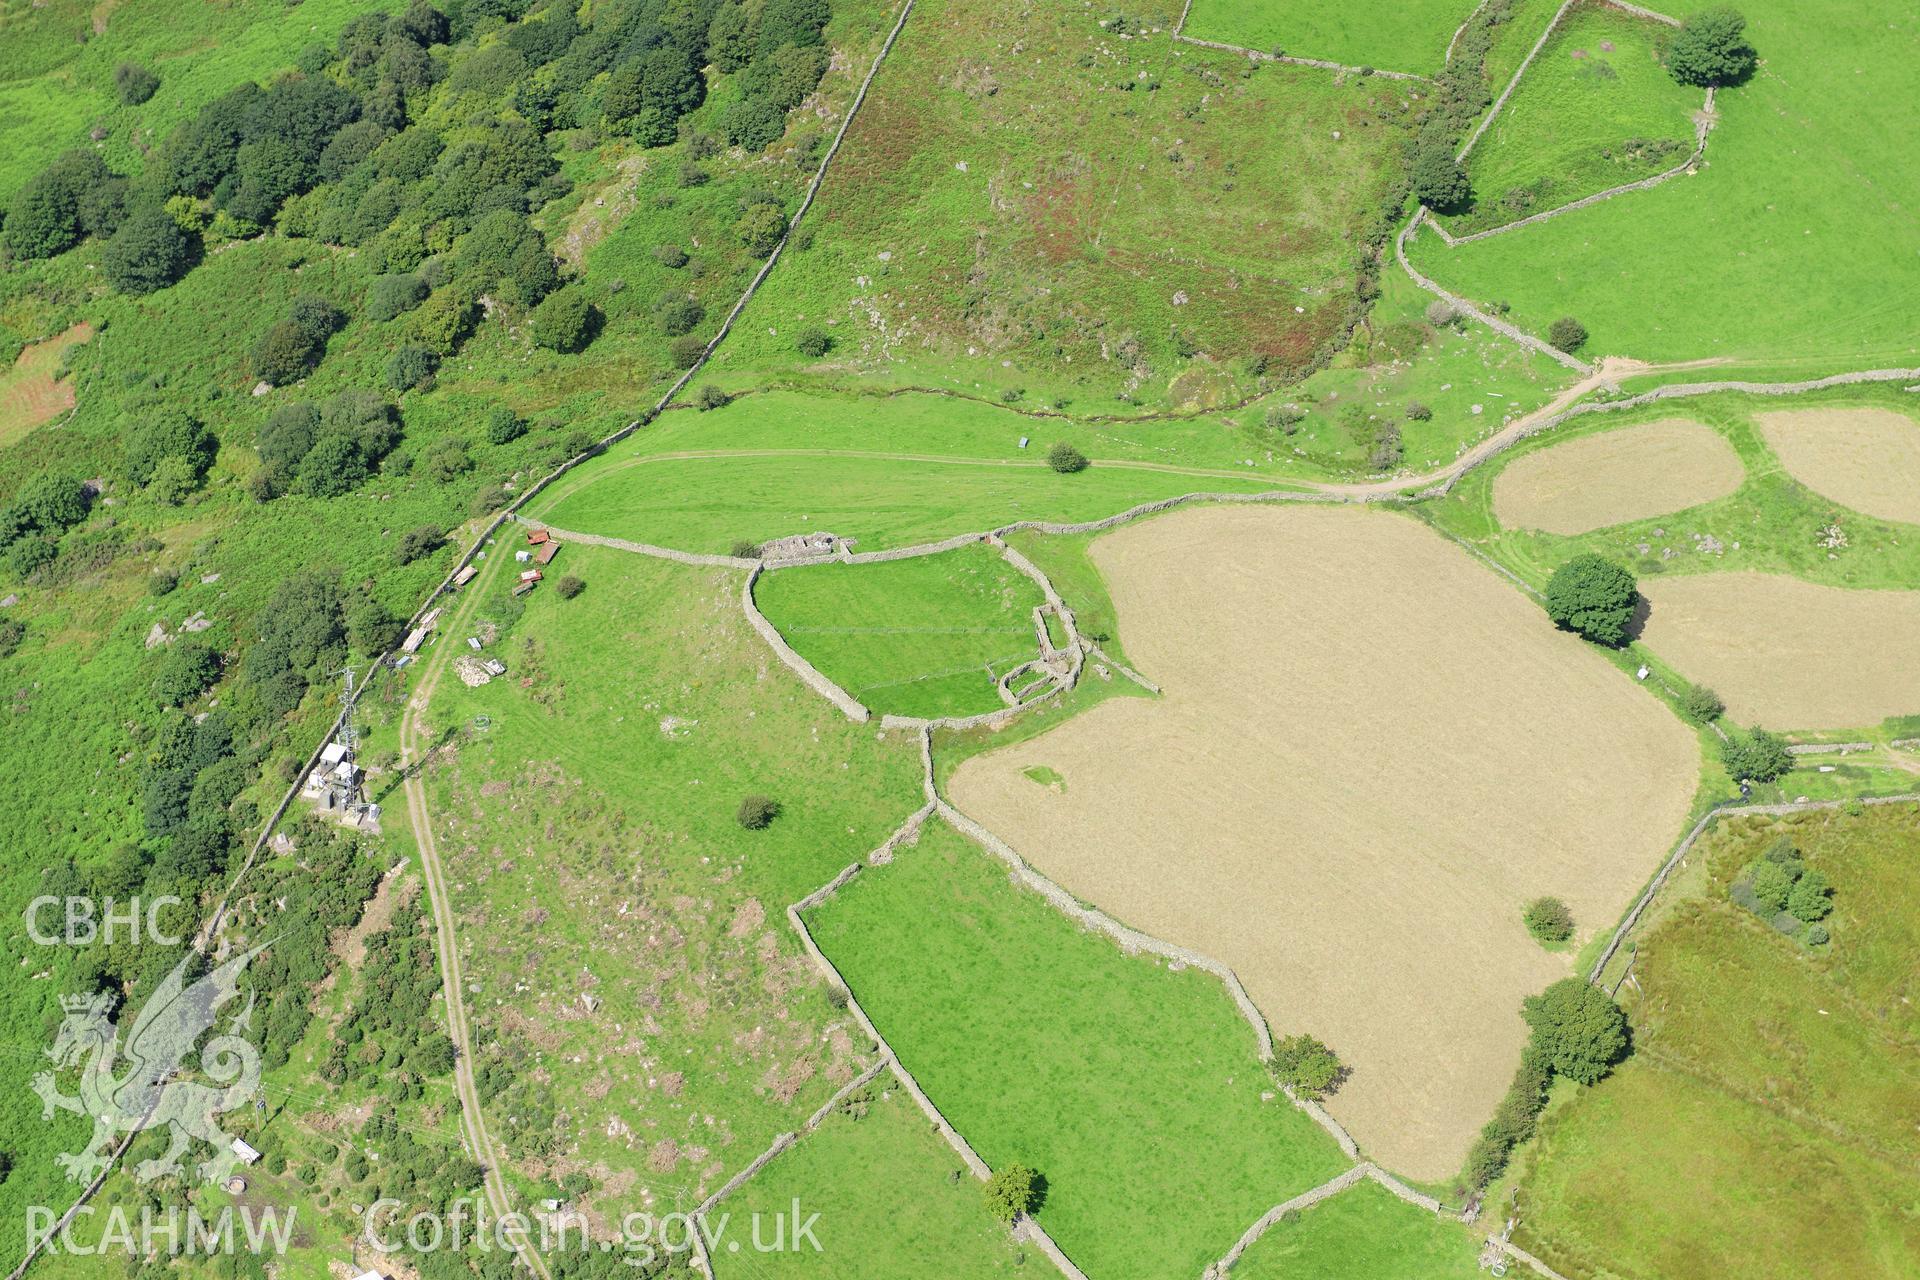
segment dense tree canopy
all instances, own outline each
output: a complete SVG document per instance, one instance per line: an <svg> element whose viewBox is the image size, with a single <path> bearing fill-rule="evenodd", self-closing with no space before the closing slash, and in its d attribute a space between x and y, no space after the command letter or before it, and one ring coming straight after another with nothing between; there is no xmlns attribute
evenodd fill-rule
<svg viewBox="0 0 1920 1280"><path fill-rule="evenodd" d="M1576 977L1557 981L1539 995L1526 999L1522 1012L1533 1031L1534 1041L1546 1054L1554 1072L1584 1084L1597 1083L1627 1051L1626 1020L1618 1006L1601 991Z"/></svg>
<svg viewBox="0 0 1920 1280"><path fill-rule="evenodd" d="M1596 554L1584 553L1573 557L1550 576L1545 595L1547 613L1556 625L1600 644L1615 648L1625 643L1638 601L1637 582L1627 570Z"/></svg>
<svg viewBox="0 0 1920 1280"><path fill-rule="evenodd" d="M1667 50L1666 61L1670 73L1679 83L1701 87L1718 86L1739 82L1751 74L1757 62L1757 54L1745 37L1746 18L1733 8L1717 7L1696 13L1687 19Z"/></svg>
<svg viewBox="0 0 1920 1280"><path fill-rule="evenodd" d="M128 294L144 294L166 287L179 278L189 266L193 250L193 242L169 214L159 208L146 208L133 213L118 229L103 251L102 266L108 280L116 288Z"/></svg>

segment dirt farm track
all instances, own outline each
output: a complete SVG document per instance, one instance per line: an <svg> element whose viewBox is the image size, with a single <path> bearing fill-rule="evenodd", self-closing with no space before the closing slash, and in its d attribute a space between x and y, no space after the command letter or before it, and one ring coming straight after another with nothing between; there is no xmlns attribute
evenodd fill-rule
<svg viewBox="0 0 1920 1280"><path fill-rule="evenodd" d="M1681 831L1699 766L1696 739L1656 701L1463 552L1405 516L1348 508L1208 508L1178 512L1102 537L1091 551L1112 592L1130 655L1165 691L1161 700L1111 700L1035 739L964 762L950 781L952 800L1065 887L1136 928L1210 954L1235 969L1278 1035L1308 1030L1334 1046L1354 1072L1330 1106L1369 1156L1413 1179L1448 1178L1506 1087L1525 1035L1518 1002L1569 971L1567 955L1544 952L1522 929L1521 905L1544 892L1567 900L1584 936L1612 924ZM1059 771L1065 788L1042 787L1021 772L1037 764Z"/></svg>

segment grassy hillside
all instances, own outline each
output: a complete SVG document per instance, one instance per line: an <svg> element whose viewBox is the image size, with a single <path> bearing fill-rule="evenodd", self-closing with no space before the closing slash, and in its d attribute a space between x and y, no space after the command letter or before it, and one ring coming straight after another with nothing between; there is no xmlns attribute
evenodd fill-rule
<svg viewBox="0 0 1920 1280"><path fill-rule="evenodd" d="M884 1075L846 1100L821 1126L708 1216L709 1229L721 1233L715 1268L720 1280L765 1280L788 1276L818 1276L841 1280L893 1280L937 1260L941 1275L970 1280L1022 1275L1046 1263L1034 1252L1012 1242L1004 1228L989 1217L980 1188L890 1075ZM759 1220L762 1245L774 1242L778 1215L785 1215L790 1234L797 1205L800 1223L816 1212L818 1249L787 1235L792 1247L755 1249L752 1223ZM727 1224L722 1232L717 1222L724 1213Z"/></svg>
<svg viewBox="0 0 1920 1280"><path fill-rule="evenodd" d="M1416 264L1444 285L1478 300L1509 303L1515 323L1539 334L1559 315L1576 315L1593 334L1587 351L1666 361L1718 357L1767 362L1784 370L1913 366L1920 351L1920 226L1909 212L1920 200L1919 176L1901 159L1916 107L1912 97L1895 92L1920 46L1920 16L1893 0L1760 0L1743 6L1762 63L1751 82L1721 93L1707 163L1699 175L1450 251L1430 232L1415 242Z"/></svg>
<svg viewBox="0 0 1920 1280"><path fill-rule="evenodd" d="M1659 55L1674 33L1668 26L1599 4L1575 6L1562 20L1495 121L1470 152L1466 163L1474 188L1473 209L1448 225L1457 235L1494 226L1669 169L1694 150L1691 115L1702 108L1702 91L1677 84L1663 67Z"/></svg>
<svg viewBox="0 0 1920 1280"><path fill-rule="evenodd" d="M1072 403L1084 411L1223 403L1257 386L1263 371L1282 378L1335 351L1365 306L1356 294L1371 269L1352 247L1382 237L1412 106L1403 84L1376 78L1347 80L1172 43L1169 33L1179 8L1162 0L1128 13L1124 33L1091 8L1044 5L1020 12L984 0L925 0L915 11L821 194L819 235L778 269L720 362L724 369L797 369L818 377L877 376L887 382ZM832 339L824 357L800 353L796 342L809 329Z"/></svg>

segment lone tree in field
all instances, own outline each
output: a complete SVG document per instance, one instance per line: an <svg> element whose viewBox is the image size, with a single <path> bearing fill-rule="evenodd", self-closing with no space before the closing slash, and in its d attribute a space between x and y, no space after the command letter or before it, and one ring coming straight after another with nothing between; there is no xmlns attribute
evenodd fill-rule
<svg viewBox="0 0 1920 1280"><path fill-rule="evenodd" d="M1067 442L1057 442L1049 448L1046 459L1049 466L1057 472L1064 474L1076 473L1087 468L1089 461L1077 448Z"/></svg>
<svg viewBox="0 0 1920 1280"><path fill-rule="evenodd" d="M1562 629L1573 631L1596 643L1617 648L1625 643L1638 598L1636 579L1626 569L1593 553L1577 555L1553 572L1545 592L1546 609L1551 620Z"/></svg>
<svg viewBox="0 0 1920 1280"><path fill-rule="evenodd" d="M1313 1036L1302 1034L1286 1037L1275 1044L1271 1070L1276 1080L1302 1098L1317 1100L1336 1089L1347 1075L1347 1069L1326 1045Z"/></svg>
<svg viewBox="0 0 1920 1280"><path fill-rule="evenodd" d="M1523 1001L1523 1016L1533 1030L1533 1041L1546 1055L1554 1072L1584 1084L1593 1084L1604 1076L1627 1052L1626 1020L1620 1008L1600 990L1577 978L1567 977L1556 982L1540 994Z"/></svg>
<svg viewBox="0 0 1920 1280"><path fill-rule="evenodd" d="M1552 346L1561 351L1570 354L1585 345L1590 335L1584 325L1574 317L1566 316L1555 320L1549 328L1548 337Z"/></svg>
<svg viewBox="0 0 1920 1280"><path fill-rule="evenodd" d="M1763 729L1756 729L1746 736L1732 735L1721 743L1722 762L1730 778L1735 781L1766 782L1774 781L1791 770L1793 761L1786 744L1781 738Z"/></svg>
<svg viewBox="0 0 1920 1280"><path fill-rule="evenodd" d="M761 794L750 794L742 800L736 815L739 825L748 830L763 830L770 826L780 812L780 804L772 798Z"/></svg>
<svg viewBox="0 0 1920 1280"><path fill-rule="evenodd" d="M1022 1164L1010 1164L993 1173L986 1185L984 1194L989 1211L999 1220L1009 1222L1015 1221L1037 1209L1044 1195L1044 1181L1035 1170Z"/></svg>
<svg viewBox="0 0 1920 1280"><path fill-rule="evenodd" d="M556 585L556 592L564 599L570 600L580 595L584 589L586 584L580 577L573 575L567 575L560 578Z"/></svg>
<svg viewBox="0 0 1920 1280"><path fill-rule="evenodd" d="M1531 901L1523 911L1523 923L1532 937L1541 942L1564 942L1572 936L1574 923L1570 910L1562 900L1548 895Z"/></svg>
<svg viewBox="0 0 1920 1280"><path fill-rule="evenodd" d="M1420 202L1438 211L1444 212L1456 209L1467 203L1471 192L1470 182L1466 172L1455 159L1448 147L1442 142L1421 143L1414 156L1410 171L1410 183L1413 194Z"/></svg>
<svg viewBox="0 0 1920 1280"><path fill-rule="evenodd" d="M1699 87L1712 87L1736 83L1751 75L1758 57L1745 36L1746 18L1733 8L1719 7L1702 11L1687 19L1667 51L1667 67L1672 77L1681 84Z"/></svg>
<svg viewBox="0 0 1920 1280"><path fill-rule="evenodd" d="M1680 694L1679 701L1681 711L1689 719L1701 724L1706 724L1718 719L1725 709L1723 701L1710 687L1690 683Z"/></svg>
<svg viewBox="0 0 1920 1280"><path fill-rule="evenodd" d="M578 353L590 343L599 330L601 318L599 310L578 286L561 289L547 296L531 313L534 342L542 347L565 354Z"/></svg>

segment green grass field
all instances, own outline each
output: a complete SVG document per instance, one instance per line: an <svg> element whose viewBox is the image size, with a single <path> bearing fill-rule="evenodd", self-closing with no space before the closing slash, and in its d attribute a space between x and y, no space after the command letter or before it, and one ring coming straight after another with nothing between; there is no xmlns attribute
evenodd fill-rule
<svg viewBox="0 0 1920 1280"><path fill-rule="evenodd" d="M1361 1182L1275 1226L1243 1255L1230 1273L1238 1280L1475 1280L1485 1274L1477 1267L1475 1241L1461 1224L1442 1220L1397 1198L1369 1179Z"/></svg>
<svg viewBox="0 0 1920 1280"><path fill-rule="evenodd" d="M764 574L755 585L756 602L768 619L802 655L874 712L927 717L975 715L1003 707L994 681L1015 666L1038 657L1039 649L1030 611L1044 602L1038 587L982 543L933 556L863 565L817 565Z"/></svg>
<svg viewBox="0 0 1920 1280"><path fill-rule="evenodd" d="M1702 109L1702 91L1677 85L1661 64L1657 50L1671 35L1670 27L1594 3L1570 11L1530 67L1501 113L1466 158L1474 192L1474 207L1460 218L1447 220L1456 235L1499 225L1672 167L1693 150L1692 113Z"/></svg>
<svg viewBox="0 0 1920 1280"><path fill-rule="evenodd" d="M1197 971L1174 973L1151 959L1125 956L1108 938L1083 931L1039 898L1010 886L1001 863L936 821L889 866L863 874L808 918L816 938L927 1094L991 1166L1024 1161L1046 1176L1049 1190L1038 1217L1070 1257L1091 1274L1112 1279L1196 1275L1266 1209L1338 1173L1345 1162L1329 1138L1282 1099L1261 1100L1272 1085L1253 1054L1252 1034L1215 978Z"/></svg>
<svg viewBox="0 0 1920 1280"><path fill-rule="evenodd" d="M540 510L540 518L561 528L618 536L692 551L724 553L739 540L759 542L786 535L825 530L856 541L856 550L880 550L991 529L1019 520L1087 521L1114 514L1138 504L1197 491L1259 492L1275 486L1230 479L1098 466L1074 476L1058 476L1042 463L774 455L637 461L624 469L608 466L594 486L578 489Z"/></svg>
<svg viewBox="0 0 1920 1280"><path fill-rule="evenodd" d="M1163 0L1130 10L1127 38L1102 29L1103 11L1052 5L1018 12L986 0L923 0L877 80L820 195L818 236L782 261L715 365L717 371L782 370L999 395L1012 391L1039 405L1067 398L1080 412L1226 404L1258 385L1244 362L1264 354L1277 376L1336 344L1352 314L1355 240L1371 233L1411 114L1404 84L1272 66L1170 40L1179 5ZM835 345L820 361L800 356L794 340L806 328L822 328Z"/></svg>
<svg viewBox="0 0 1920 1280"><path fill-rule="evenodd" d="M1678 903L1639 943L1635 972L1643 995L1627 989L1635 1055L1609 1079L1550 1112L1521 1179L1519 1243L1565 1273L1685 1280L1738 1273L1758 1280L1815 1275L1904 1275L1920 1267L1920 1230L1911 1207L1920 1200L1919 1143L1910 1119L1920 1101L1920 1053L1915 1041L1913 953L1920 947L1920 881L1912 857L1920 816L1906 806L1874 809L1859 817L1819 813L1777 824L1754 818L1727 824L1695 856L1707 860L1696 898ZM1831 944L1812 954L1725 899L1726 885L1782 830L1836 887Z"/></svg>
<svg viewBox="0 0 1920 1280"><path fill-rule="evenodd" d="M1086 552L1096 534L1070 535L1048 535L1021 530L1006 540L1044 572L1075 617L1076 626L1082 636L1093 641L1118 660L1125 661L1125 651L1119 631L1119 618L1103 578Z"/></svg>
<svg viewBox="0 0 1920 1280"><path fill-rule="evenodd" d="M1184 29L1186 35L1301 57L1429 75L1444 66L1449 41L1475 7L1467 0L1363 0L1343 4L1336 0L1196 0Z"/></svg>
<svg viewBox="0 0 1920 1280"><path fill-rule="evenodd" d="M1440 283L1476 299L1511 303L1513 321L1539 334L1557 317L1572 313L1591 331L1588 355L1619 354L1654 360L1724 357L1807 371L1915 365L1920 349L1920 223L1910 213L1920 202L1920 172L1905 162L1905 140L1915 129L1916 100L1888 88L1905 83L1920 39L1920 16L1896 0L1763 0L1743 7L1763 63L1750 83L1721 93L1706 165L1699 174L1451 251L1427 233L1414 246L1415 263Z"/></svg>
<svg viewBox="0 0 1920 1280"><path fill-rule="evenodd" d="M708 1216L709 1231L720 1231L715 1260L719 1280L761 1280L792 1275L840 1280L895 1280L936 1267L940 1275L960 1280L1019 1275L1046 1264L1036 1253L1015 1243L985 1209L982 1190L890 1075L882 1074L794 1148L780 1156ZM754 1248L753 1222L758 1214L763 1244L775 1240L777 1214L791 1222L797 1205L800 1223L816 1212L818 1252L808 1245L765 1251Z"/></svg>
<svg viewBox="0 0 1920 1280"><path fill-rule="evenodd" d="M1287 486L1273 463L1228 469L1257 451L1248 433L1198 418L1106 427L1024 417L980 403L929 395L887 398L782 392L748 395L710 413L671 413L571 474L538 498L531 512L554 526L705 552L727 552L735 543L824 530L858 540L855 550L878 550L987 530L1020 520L1084 521L1104 517L1141 503L1198 491L1255 492ZM1041 458L1054 440L1070 440L1095 460L1078 474L1057 475Z"/></svg>

